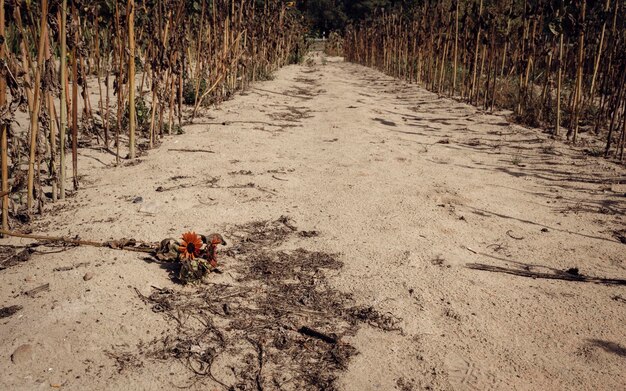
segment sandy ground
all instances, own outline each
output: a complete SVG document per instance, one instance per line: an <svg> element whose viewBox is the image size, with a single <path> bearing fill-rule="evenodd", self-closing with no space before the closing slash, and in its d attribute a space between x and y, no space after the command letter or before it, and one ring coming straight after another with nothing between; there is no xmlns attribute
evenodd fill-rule
<svg viewBox="0 0 626 391"><path fill-rule="evenodd" d="M166 137L161 147L140 158L138 164L115 166L111 155L92 149L81 149L82 190L66 201L47 205L48 213L32 224L33 232L98 240L129 238L152 242L190 230L223 233L231 247L237 240L227 236L234 225L289 216L300 229L319 231L319 235L290 245L338 254L345 267L328 276L334 289L351 294L355 301L400 318L402 331L385 331L365 325L355 335L344 338L359 351L336 381L341 390L614 390L626 388L626 286L527 278L466 268L472 262L545 273L577 267L586 276L626 279L625 247L614 233L625 228L626 170L605 160L589 157L537 131L510 124L504 116L487 113L390 78L378 72L333 58L321 60L318 52L315 65L288 66L279 71L273 81L262 82L210 112L203 121L223 123L186 125L184 135ZM0 272L2 306L21 305L24 309L0 321L0 388L10 390L53 389L84 390L165 390L189 380L188 370L177 361L161 361L135 354L138 345L170 331L172 325L142 302L134 289L147 296L152 286L190 291L203 288L176 285L158 263L147 262L137 253L89 247L65 249L41 248L28 261ZM233 283L228 257L222 257L224 275L211 274L207 280ZM207 379L192 385L191 389L222 389ZM22 293L49 282L49 290L30 297ZM115 358L122 350L132 355L123 369ZM2 244L27 244L29 240L3 239ZM14 351L24 343L31 347L21 354ZM204 148L215 153L179 151ZM207 184L217 176L219 187Z"/></svg>

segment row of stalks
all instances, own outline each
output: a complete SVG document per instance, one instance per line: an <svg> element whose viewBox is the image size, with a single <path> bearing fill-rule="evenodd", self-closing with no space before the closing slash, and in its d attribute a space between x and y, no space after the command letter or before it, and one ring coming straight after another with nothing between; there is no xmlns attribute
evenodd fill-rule
<svg viewBox="0 0 626 391"><path fill-rule="evenodd" d="M496 108L513 110L516 120L529 125L548 127L557 137L563 133L575 144L583 131L604 139L602 149L594 152L623 159L626 140L626 5L623 1L609 0L596 1L584 0L516 0L508 2L481 0L453 0L437 1L425 0L410 8L381 12L371 20L348 28L345 34L344 53L347 60L376 68L390 75L419 83L436 93L461 99L489 110Z"/></svg>
<svg viewBox="0 0 626 391"><path fill-rule="evenodd" d="M163 135L179 132L183 121L192 121L202 107L218 103L255 80L266 79L280 66L300 60L305 49L303 28L298 18L280 0L97 0L44 0L38 1L0 0L0 130L2 185L2 228L8 230L9 216L26 218L34 210L41 211L46 202L64 199L71 190L66 188L69 182L75 192L79 187L78 146L87 146L100 149L115 155L117 164L124 159L133 159L143 150L154 147ZM67 169L71 160L71 179Z"/></svg>

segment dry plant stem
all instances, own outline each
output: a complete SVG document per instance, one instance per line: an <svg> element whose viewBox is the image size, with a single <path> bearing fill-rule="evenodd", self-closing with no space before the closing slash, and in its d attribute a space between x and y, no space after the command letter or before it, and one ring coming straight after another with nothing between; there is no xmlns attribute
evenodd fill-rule
<svg viewBox="0 0 626 391"><path fill-rule="evenodd" d="M607 91L611 82L610 79L615 72L616 68L613 64L613 56L620 50L615 47L617 16L619 8L619 2L615 2L613 13L611 32L609 36L607 47L608 56L604 63L604 74L602 78L602 85L601 90ZM601 108L596 118L594 129L594 134L600 134L599 130L603 123L607 123L608 117L607 109L610 99L610 95L605 94L601 94L600 101L601 99ZM589 98L592 102L594 98L593 94L594 90Z"/></svg>
<svg viewBox="0 0 626 391"><path fill-rule="evenodd" d="M99 16L96 10L95 21L95 44L94 42L95 50L96 74L97 74L98 90L99 97L98 106L100 115L103 117L103 121L106 121L103 104L104 100L103 98L102 83L101 61L100 56L100 45ZM105 125L104 136L105 147L108 148L108 136L106 127Z"/></svg>
<svg viewBox="0 0 626 391"><path fill-rule="evenodd" d="M154 89L152 94L151 113L151 117L149 135L149 147L153 149L155 139L154 124L157 105L159 104L156 89Z"/></svg>
<svg viewBox="0 0 626 391"><path fill-rule="evenodd" d="M524 277L562 280L576 282L588 282L611 285L626 285L626 280L620 279L612 279L595 277L573 274L568 274L566 271L559 274L555 274L536 272L520 269L514 269L496 266L477 263L469 263L465 266L471 269L515 275Z"/></svg>
<svg viewBox="0 0 626 391"><path fill-rule="evenodd" d="M78 127L78 78L77 57L78 55L76 46L79 40L78 29L79 22L78 19L78 12L75 3L72 6L72 23L74 27L75 34L74 35L72 49L72 130L72 156L73 178L74 191L78 189L78 162L77 149Z"/></svg>
<svg viewBox="0 0 626 391"><path fill-rule="evenodd" d="M600 38L598 45L598 49L594 65L593 75L592 76L589 94L589 98L593 99L595 84L595 82L600 64L601 56L603 47L606 28L606 16L605 17L602 26ZM604 9L605 15L607 15L610 8L610 0L606 0Z"/></svg>
<svg viewBox="0 0 626 391"><path fill-rule="evenodd" d="M230 97L234 91L245 87L250 79L267 76L279 66L285 64L302 36L300 23L279 0L269 0L259 3L243 0L228 2L200 2L197 11L189 9L187 1L179 0L137 3L133 0L111 3L116 16L108 14L93 2L80 3L44 0L37 2L18 2L19 6L9 5L14 25L8 25L3 63L16 75L6 87L16 86L27 101L30 132L25 141L21 131L11 137L10 129L6 129L6 164L20 168L13 173L7 171L6 179L10 184L27 167L28 173L24 203L32 209L38 200L41 207L45 197L41 190L52 190L53 198L66 196L66 186L69 180L66 168L66 149L71 138L73 180L74 188L78 188L78 144L104 141L105 148L109 148L109 130L115 131L116 161L120 163L120 141L129 136L128 157L135 157L139 127L136 110L137 89L134 65L138 56L145 65L140 90L142 95L145 82L152 93L149 146L154 147L156 134L173 130L176 115L180 126L183 122L186 75L191 72L190 92L196 91L193 104L194 112L209 101L216 104ZM60 96L56 96L47 78L56 73L48 68L49 64L60 64ZM135 18L136 6L147 15L156 14L156 22L149 17ZM102 117L104 134L100 134L100 125L93 109ZM118 102L109 104L111 85ZM112 106L117 106L117 122L109 113ZM91 74L98 83L98 90L91 86ZM43 178L37 168L44 168L49 176ZM22 201L16 196L14 200L18 209ZM190 28L199 29L199 34L192 34ZM47 15L49 8L54 10L54 15Z"/></svg>
<svg viewBox="0 0 626 391"><path fill-rule="evenodd" d="M29 56L29 52L27 49L27 43L25 39L21 39L20 46L22 61L22 67L25 75L24 79L29 86L32 86L32 82L30 78L30 69L32 69L32 63ZM26 32L24 29L21 18L21 13L17 6L14 11L14 16L18 26L18 30L19 30L22 37L26 37ZM28 102L29 112L33 112L33 95L31 87L25 87Z"/></svg>
<svg viewBox="0 0 626 391"><path fill-rule="evenodd" d="M56 117L54 103L52 95L49 90L45 92L45 101L47 106L49 118L49 153L50 157L49 166L49 172L51 184L52 198L53 203L57 201L57 180L56 155ZM45 48L46 64L50 64L52 61L52 54L50 46L50 39L49 34L46 34L45 41Z"/></svg>
<svg viewBox="0 0 626 391"><path fill-rule="evenodd" d="M202 68L203 60L201 56L203 42L202 38L203 34L204 19L206 2L204 0L202 1L201 20L198 42L197 54L196 59L196 73L195 71L196 84L194 98L194 107L196 107L198 100L198 96L202 78L201 74ZM210 25L209 30L210 32Z"/></svg>
<svg viewBox="0 0 626 391"><path fill-rule="evenodd" d="M377 13L369 20L348 28L344 37L343 53L347 60L376 68L390 75L408 80L422 82L428 89L440 94L444 91L450 96L459 93L464 100L487 109L501 108L514 111L519 122L536 127L552 127L556 136L561 133L564 119L568 123L567 137L578 142L580 126L592 124L594 131L586 134L605 137L612 153L616 147L620 155L622 142L616 129L621 129L621 99L615 99L620 93L620 75L626 70L623 66L624 41L620 30L625 14L619 3L606 0L592 6L585 1L573 2L557 1L555 6L523 0L514 4L490 3L487 8L481 9L481 0L463 3L450 0L446 2L426 2ZM443 10L449 6L450 13Z"/></svg>
<svg viewBox="0 0 626 391"><path fill-rule="evenodd" d="M169 148L168 151L186 152L197 153L215 153L214 151L203 149L183 149L173 148Z"/></svg>
<svg viewBox="0 0 626 391"><path fill-rule="evenodd" d="M82 240L51 236L31 234L25 234L2 229L0 230L0 234L8 236L30 239L47 242L57 242L72 245L83 245L95 247L107 247L115 249L137 252L152 253L156 250L155 248L137 247L110 247L107 242L102 242Z"/></svg>
<svg viewBox="0 0 626 391"><path fill-rule="evenodd" d="M183 85L183 81L182 74L184 73L184 69L178 76L178 108L177 112L178 124L179 128L182 128L182 115ZM184 61L183 59L183 63L184 65Z"/></svg>
<svg viewBox="0 0 626 391"><path fill-rule="evenodd" d="M624 147L626 144L626 114L622 114L622 134L620 140L620 146L619 144L620 153L619 158L620 162L624 162ZM626 113L626 99L624 99L624 103L622 109L622 113ZM617 154L617 150L615 150L615 154Z"/></svg>
<svg viewBox="0 0 626 391"><path fill-rule="evenodd" d="M106 95L106 99L105 106L103 114L104 116L103 121L104 119L104 129L105 147L108 151L109 145L109 130L110 122L109 118L110 110L109 112L110 106L110 100L109 81L110 65L108 61L106 63L105 85Z"/></svg>
<svg viewBox="0 0 626 391"><path fill-rule="evenodd" d="M8 128L6 124L0 124L1 170L1 189L3 194L2 197L2 230L8 230L8 147L7 136ZM3 108L6 103L6 90L7 86L5 77L1 74L0 79L0 108ZM5 37L5 17L4 0L0 0L0 36ZM0 61L5 62L5 46L3 43L0 47Z"/></svg>
<svg viewBox="0 0 626 391"><path fill-rule="evenodd" d="M576 85L573 106L574 104L573 113L573 122L568 133L572 133L572 142L576 143L578 138L579 124L579 118L583 103L582 92L583 67L584 65L584 46L585 32L584 27L581 27L579 35L579 44L578 51L579 49L577 69ZM586 13L586 0L582 0L582 10L580 16L581 26L584 26Z"/></svg>
<svg viewBox="0 0 626 391"><path fill-rule="evenodd" d="M561 92L562 84L563 62L564 38L563 31L559 35L559 62L558 66L557 87L557 91L556 115L555 130L554 135L559 136L560 135L561 113Z"/></svg>
<svg viewBox="0 0 626 391"><path fill-rule="evenodd" d="M50 174L52 197L52 201L56 202L58 198L58 191L57 182L58 184L56 161L56 140L57 136L55 122L56 124L56 117L54 109L54 102L51 94L48 93L48 105L49 113L51 119L50 124L50 135Z"/></svg>
<svg viewBox="0 0 626 391"><path fill-rule="evenodd" d="M611 150L611 143L613 139L613 132L617 120L619 103L622 98L624 91L624 85L626 77L623 71L620 77L620 81L617 96L613 98L611 105L611 121L609 124L609 130L606 137L606 146L604 150L604 156L608 157Z"/></svg>
<svg viewBox="0 0 626 391"><path fill-rule="evenodd" d="M29 157L27 206L28 210L32 209L34 197L34 185L35 165L39 125L40 97L40 87L41 75L43 64L44 48L47 25L47 12L48 4L47 0L42 0L42 14L38 48L37 65L35 74L35 78L33 102L33 109L31 113L30 128L30 152Z"/></svg>
<svg viewBox="0 0 626 391"><path fill-rule="evenodd" d="M65 188L66 176L65 147L67 119L67 103L66 99L67 95L66 83L67 77L67 67L66 60L67 56L66 41L67 5L67 0L63 0L61 8L60 44L60 83L61 87L60 106L60 140L59 138L60 148L59 152L60 160L60 198L61 200L65 199L66 192Z"/></svg>
<svg viewBox="0 0 626 391"><path fill-rule="evenodd" d="M116 41L117 47L116 51L117 55L117 65L119 72L116 76L117 80L117 119L115 135L116 157L116 164L120 164L120 144L119 139L122 123L121 116L122 118L123 94L123 85L122 87L123 74L122 69L123 65L123 48L121 34L120 35L121 29L120 24L119 5L116 1L115 21L116 31Z"/></svg>
<svg viewBox="0 0 626 391"><path fill-rule="evenodd" d="M453 72L453 76L452 74L453 80L452 91L451 95L455 97L456 91L457 71L458 43L458 39L459 17L459 0L456 0L455 15L455 32L454 51Z"/></svg>
<svg viewBox="0 0 626 391"><path fill-rule="evenodd" d="M90 100L89 96L90 96L88 88L87 79L86 77L82 77L82 91L81 96L83 97L84 107L83 111L84 115L89 118L92 123L93 121L93 117ZM84 64L84 58L79 54L78 64L80 68L81 75L87 75L88 71ZM79 29L79 35L83 33Z"/></svg>
<svg viewBox="0 0 626 391"><path fill-rule="evenodd" d="M128 19L128 29L129 51L128 70L129 68L129 121L130 125L129 132L129 158L134 160L135 156L135 77L135 48L134 25L134 0L129 0L127 5Z"/></svg>
<svg viewBox="0 0 626 391"><path fill-rule="evenodd" d="M225 73L226 66L225 62L224 62L220 71L219 75L217 79L211 87L206 91L204 93L200 98L196 104L194 108L194 113L192 116L194 118L198 109L205 97L209 95L218 85L220 83L226 72ZM235 41L237 43L241 39L243 32L238 35L238 36ZM225 53L226 51L226 46L224 49Z"/></svg>
<svg viewBox="0 0 626 391"><path fill-rule="evenodd" d="M476 40L474 55L474 59L472 80L470 94L470 102L476 97L477 93L477 87L476 82L478 61L479 49L479 45L481 33L481 28L479 24L477 33ZM478 21L480 23L480 19L482 15L483 4L483 0L480 0L479 6Z"/></svg>
<svg viewBox="0 0 626 391"><path fill-rule="evenodd" d="M168 135L172 135L172 130L174 118L174 94L172 93L171 92L169 101L168 120ZM169 75L170 76L170 80L169 85L171 91L173 92L175 84L175 75L171 71Z"/></svg>

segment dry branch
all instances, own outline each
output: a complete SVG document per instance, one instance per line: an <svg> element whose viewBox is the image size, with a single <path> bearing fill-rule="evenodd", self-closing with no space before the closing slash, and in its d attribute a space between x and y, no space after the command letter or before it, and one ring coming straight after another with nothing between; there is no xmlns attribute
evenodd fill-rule
<svg viewBox="0 0 626 391"><path fill-rule="evenodd" d="M203 149L188 149L172 148L168 148L168 151L184 152L197 153L215 153L214 151Z"/></svg>
<svg viewBox="0 0 626 391"><path fill-rule="evenodd" d="M469 263L465 266L471 269L515 275L525 277L545 279L552 279L579 282L588 282L600 284L615 285L626 285L626 279L612 279L595 277L578 274L572 274L565 272L554 274L539 272L535 272L527 270L506 268L502 267L477 263Z"/></svg>
<svg viewBox="0 0 626 391"><path fill-rule="evenodd" d="M298 329L298 332L304 335L322 340L323 341L330 344L334 344L338 342L337 335L330 335L311 328L306 326L302 326L302 327Z"/></svg>
<svg viewBox="0 0 626 391"><path fill-rule="evenodd" d="M50 287L50 283L46 283L35 288L27 291L25 291L21 294L31 297L35 297L38 294L45 291L49 291Z"/></svg>
<svg viewBox="0 0 626 391"><path fill-rule="evenodd" d="M31 239L43 242L61 243L63 244L80 246L81 245L97 247L102 247L130 251L148 253L152 253L156 251L156 246L152 247L144 245L140 246L135 246L135 241L131 239L124 239L102 242L74 239L68 239L70 238L30 234L19 233L6 230L0 230L0 234L16 237Z"/></svg>

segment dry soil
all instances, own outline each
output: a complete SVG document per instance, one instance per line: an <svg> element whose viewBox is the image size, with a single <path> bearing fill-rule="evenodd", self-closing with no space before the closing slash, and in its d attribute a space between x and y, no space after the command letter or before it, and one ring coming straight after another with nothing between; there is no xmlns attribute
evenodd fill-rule
<svg viewBox="0 0 626 391"><path fill-rule="evenodd" d="M0 388L8 390L58 389L77 390L157 390L189 385L190 389L224 389L210 377L196 377L181 359L149 356L144 346L177 332L176 322L142 300L160 288L193 295L218 283L232 288L242 283L237 270L245 260L226 253L243 241L237 227L287 216L298 230L318 232L264 245L267 251L306 249L335 255L344 267L314 273L330 291L347 295L355 306L364 306L397 320L398 329L390 330L365 322L339 339L358 351L337 374L336 387L342 390L617 390L626 388L626 285L533 278L467 268L467 264L478 263L526 272L558 274L573 267L586 276L626 280L625 232L626 174L624 167L586 154L538 130L511 124L502 113L490 113L437 95L363 67L313 53L313 63L284 67L272 81L259 82L186 127L183 135L165 137L161 146L139 158L136 164L115 165L114 157L93 147L80 149L81 190L67 200L46 206L46 213L31 224L34 233L100 240L131 238L151 243L190 230L222 233L229 245L221 250L221 274L210 274L202 286L182 286L171 279L166 266L149 260L142 254L95 247L37 247L29 260L0 271L1 307L19 305L23 308L0 319ZM220 357L211 366L216 379L230 387L238 380L229 371L229 357ZM282 386L263 374L255 389L293 388L287 375ZM28 245L28 239L2 239L2 245ZM24 292L48 283L50 288L28 296ZM260 360L267 368L273 363L270 349ZM314 337L291 335L306 347Z"/></svg>

